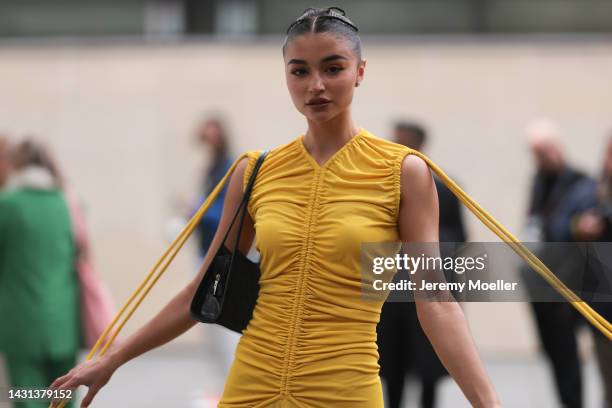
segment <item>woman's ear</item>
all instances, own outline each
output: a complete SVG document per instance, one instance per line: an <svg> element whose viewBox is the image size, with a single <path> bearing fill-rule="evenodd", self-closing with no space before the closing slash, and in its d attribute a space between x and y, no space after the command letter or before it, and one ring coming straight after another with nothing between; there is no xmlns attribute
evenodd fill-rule
<svg viewBox="0 0 612 408"><path fill-rule="evenodd" d="M365 71L365 67L368 60L364 59L359 62L357 69L357 76L355 85L356 87L360 85L360 84L363 80Z"/></svg>

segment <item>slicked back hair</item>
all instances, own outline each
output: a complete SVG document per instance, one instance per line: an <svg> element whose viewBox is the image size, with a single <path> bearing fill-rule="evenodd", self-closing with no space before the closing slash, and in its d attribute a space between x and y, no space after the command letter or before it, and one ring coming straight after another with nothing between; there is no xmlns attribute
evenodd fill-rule
<svg viewBox="0 0 612 408"><path fill-rule="evenodd" d="M308 8L288 28L282 50L284 55L290 41L299 36L310 33L330 33L346 40L350 43L359 62L362 58L361 41L358 32L358 27L348 18L343 10L337 7L330 7L325 9L315 8Z"/></svg>

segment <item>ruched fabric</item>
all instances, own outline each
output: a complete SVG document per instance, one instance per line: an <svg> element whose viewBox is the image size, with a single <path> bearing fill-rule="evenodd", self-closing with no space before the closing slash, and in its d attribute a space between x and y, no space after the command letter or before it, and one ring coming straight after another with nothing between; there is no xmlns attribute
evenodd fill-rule
<svg viewBox="0 0 612 408"><path fill-rule="evenodd" d="M252 319L240 340L219 407L383 408L375 332L383 301L364 300L361 291L361 242L399 241L397 219L399 207L401 162L411 149L379 138L362 129L324 164L320 166L305 149L302 136L270 152L258 174L248 207L255 224L257 248L261 255L260 293ZM244 179L246 184L259 152L248 152L249 161Z"/></svg>

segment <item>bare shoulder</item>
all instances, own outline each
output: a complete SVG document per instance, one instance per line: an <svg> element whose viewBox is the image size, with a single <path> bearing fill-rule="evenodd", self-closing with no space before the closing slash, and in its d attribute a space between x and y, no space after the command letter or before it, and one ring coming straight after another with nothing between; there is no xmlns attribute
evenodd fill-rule
<svg viewBox="0 0 612 408"><path fill-rule="evenodd" d="M437 242L439 238L438 233L439 212L438 207L438 201L435 184L428 165L423 159L415 155L407 155L402 163L401 176L401 188L399 222L400 234L402 241L425 242Z"/></svg>
<svg viewBox="0 0 612 408"><path fill-rule="evenodd" d="M240 159L237 163L233 173L229 181L229 190L235 190L241 193L243 190L245 184L246 184L244 180L246 171L249 164L249 157L246 155Z"/></svg>
<svg viewBox="0 0 612 408"><path fill-rule="evenodd" d="M409 154L403 160L401 168L401 178L402 196L406 193L415 194L426 194L431 191L435 186L429 167L423 159L413 154Z"/></svg>
<svg viewBox="0 0 612 408"><path fill-rule="evenodd" d="M245 155L245 156L240 159L236 165L235 171L235 175L236 174L244 175L244 174L249 163L249 157Z"/></svg>

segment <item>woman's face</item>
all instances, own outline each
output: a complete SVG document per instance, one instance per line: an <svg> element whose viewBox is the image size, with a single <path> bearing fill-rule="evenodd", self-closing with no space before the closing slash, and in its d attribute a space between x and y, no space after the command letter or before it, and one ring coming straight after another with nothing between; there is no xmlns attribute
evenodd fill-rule
<svg viewBox="0 0 612 408"><path fill-rule="evenodd" d="M210 147L214 149L221 143L221 135L222 131L216 121L207 121L200 127L198 137L201 142Z"/></svg>
<svg viewBox="0 0 612 408"><path fill-rule="evenodd" d="M362 81L365 67L365 61L358 61L349 41L327 33L310 33L296 37L288 43L284 57L286 78L287 85L293 102L297 109L309 120L320 123L328 121L349 108L352 101L355 86Z"/></svg>

